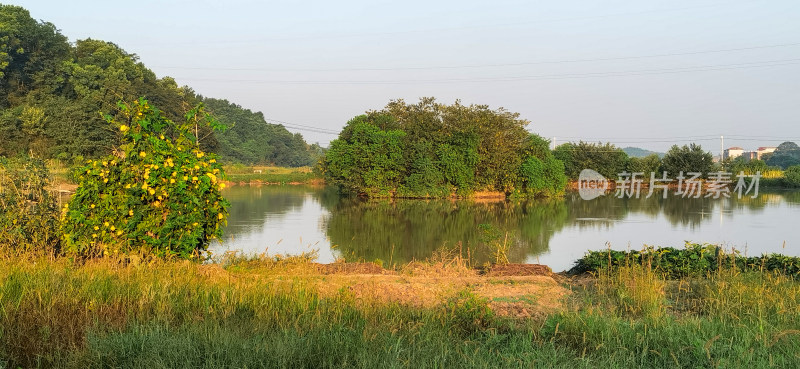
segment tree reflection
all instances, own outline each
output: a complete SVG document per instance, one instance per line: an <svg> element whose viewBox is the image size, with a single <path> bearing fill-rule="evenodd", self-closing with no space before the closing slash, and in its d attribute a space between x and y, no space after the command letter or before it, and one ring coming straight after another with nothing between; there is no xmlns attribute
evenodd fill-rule
<svg viewBox="0 0 800 369"><path fill-rule="evenodd" d="M400 263L428 258L435 249L442 247L459 248L466 257L467 253L480 263L489 260L490 249L482 242L479 224L488 224L500 231L510 246L509 260L521 263L528 255L541 253L547 250L550 237L566 224L568 211L563 200L514 202L506 201L483 202L439 200L388 200L374 201L350 198L343 200L332 210L326 225L328 235L331 242L345 257L369 260L378 259Z"/></svg>

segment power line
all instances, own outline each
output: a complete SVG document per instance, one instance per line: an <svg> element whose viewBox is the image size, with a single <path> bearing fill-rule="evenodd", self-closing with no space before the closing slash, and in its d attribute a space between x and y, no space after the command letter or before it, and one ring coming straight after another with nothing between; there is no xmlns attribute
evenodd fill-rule
<svg viewBox="0 0 800 369"><path fill-rule="evenodd" d="M269 118L265 118L266 121L271 122L276 122L274 124L278 124L282 125L287 128L290 128L296 130L307 131L316 133L334 135L338 135L339 132L318 127L288 122Z"/></svg>
<svg viewBox="0 0 800 369"><path fill-rule="evenodd" d="M727 49L706 50L702 51L668 53L644 55L600 58L578 59L573 59L542 61L537 61L514 63L488 64L450 66L404 67L378 68L338 68L316 69L282 69L260 68L186 67L156 67L167 69L198 70L241 71L295 72L330 72L353 71L390 71L413 70L459 69L470 68L479 68L500 67L551 64L573 63L622 60L640 59L664 57L694 55L712 53L732 52L761 49L783 47L798 46L800 43L785 43L787 44L766 45Z"/></svg>
<svg viewBox="0 0 800 369"><path fill-rule="evenodd" d="M362 32L346 34L310 34L288 37L261 38L248 40L236 39L219 40L217 41L205 40L204 44L248 44L272 41L285 41L309 39L326 39L349 38L380 36L386 36L416 33L423 33L427 35L437 32L459 31L462 30L496 28L542 24L574 21L581 20L604 18L635 15L681 11L703 8L728 7L732 5L729 1L720 3L690 6L686 7L674 8L657 9L638 11L603 14L579 17L575 17L544 20L538 20L509 23L475 25L407 30L394 31ZM161 44L196 44L196 41L180 41L178 42L161 42ZM148 44L158 43L158 41L149 40ZM741 3L748 3L753 1L744 1Z"/></svg>
<svg viewBox="0 0 800 369"><path fill-rule="evenodd" d="M338 80L260 80L246 79L248 80L190 78L176 77L183 79L195 81L248 83L283 84L330 84L334 85L349 84L394 84L427 83L494 82L509 82L522 81L545 80L573 79L607 77L616 77L667 74L726 70L793 65L800 64L800 58L744 63L673 68L650 69L615 72L601 72L566 74L541 75L503 77L469 78L463 78L428 80L362 80L358 81Z"/></svg>
<svg viewBox="0 0 800 369"><path fill-rule="evenodd" d="M719 138L719 135L701 135L697 136L693 135L694 136L688 136L650 137L628 137L624 138L616 137L609 137L589 138L574 136L556 136L560 139L567 139L590 140L596 141L599 140L614 140L618 139L639 140L647 140L654 139L658 140L665 139L695 139L700 138L704 139L709 138Z"/></svg>

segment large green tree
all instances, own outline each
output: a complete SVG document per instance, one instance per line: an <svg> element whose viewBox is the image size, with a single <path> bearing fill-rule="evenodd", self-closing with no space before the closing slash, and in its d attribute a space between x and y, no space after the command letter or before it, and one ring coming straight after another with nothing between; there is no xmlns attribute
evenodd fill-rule
<svg viewBox="0 0 800 369"><path fill-rule="evenodd" d="M692 144L681 146L673 145L662 160L662 169L667 172L669 176L678 176L681 172L686 173L693 172L697 172L701 173L705 176L714 169L712 153L706 151L698 144L692 143Z"/></svg>

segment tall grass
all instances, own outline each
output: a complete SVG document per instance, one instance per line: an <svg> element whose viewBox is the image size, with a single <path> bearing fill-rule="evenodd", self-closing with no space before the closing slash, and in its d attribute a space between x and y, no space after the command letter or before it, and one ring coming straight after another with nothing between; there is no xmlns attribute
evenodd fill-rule
<svg viewBox="0 0 800 369"><path fill-rule="evenodd" d="M313 268L309 258L252 258L232 257L212 265L136 257L78 262L62 258L12 255L0 257L0 367L308 367L613 367L794 367L800 360L800 282L776 272L740 272L734 269L720 269L702 278L666 279L649 264L615 266L599 271L595 277L570 284L575 291L570 307L541 320L503 318L494 314L488 301L467 288L443 297L437 306L425 308L357 297L347 287L323 295L315 288ZM448 275L442 274L440 283L447 283ZM463 267L463 259L452 264Z"/></svg>

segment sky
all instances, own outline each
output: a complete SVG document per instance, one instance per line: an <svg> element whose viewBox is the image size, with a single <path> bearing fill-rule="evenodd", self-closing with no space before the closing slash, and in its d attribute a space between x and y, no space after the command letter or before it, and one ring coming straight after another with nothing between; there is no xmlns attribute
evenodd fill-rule
<svg viewBox="0 0 800 369"><path fill-rule="evenodd" d="M29 10L33 18L53 23L72 41L89 38L111 41L134 54L160 77L170 76L204 96L228 99L304 135L307 141L327 145L349 119L366 111L379 109L395 98L413 102L430 95L445 103L483 104L516 112L531 122L527 129L559 143L581 139L665 151L672 145L696 142L718 155L723 135L725 147L740 146L749 150L800 138L800 2L790 0L600 1L305 1L81 1L10 1Z"/></svg>

